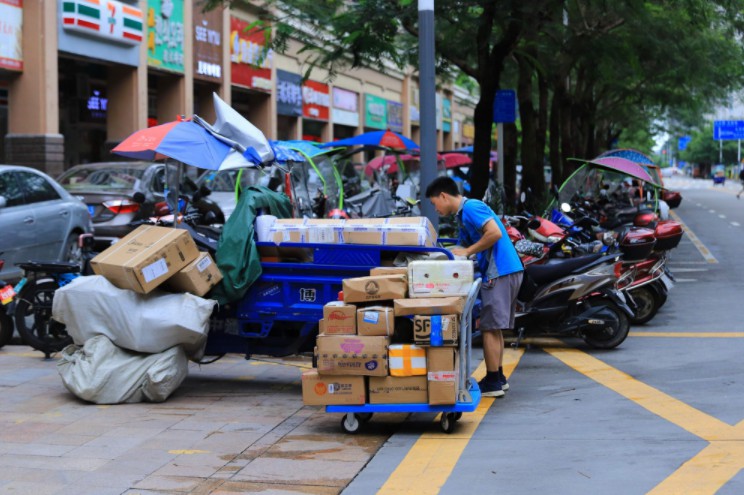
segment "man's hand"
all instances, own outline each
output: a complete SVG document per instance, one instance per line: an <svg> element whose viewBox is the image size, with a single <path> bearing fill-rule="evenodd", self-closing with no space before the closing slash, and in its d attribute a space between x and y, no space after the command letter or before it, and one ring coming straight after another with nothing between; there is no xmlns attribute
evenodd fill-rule
<svg viewBox="0 0 744 495"><path fill-rule="evenodd" d="M451 249L452 254L456 256L460 256L467 257L469 256L468 250L465 248L453 248L455 249Z"/></svg>

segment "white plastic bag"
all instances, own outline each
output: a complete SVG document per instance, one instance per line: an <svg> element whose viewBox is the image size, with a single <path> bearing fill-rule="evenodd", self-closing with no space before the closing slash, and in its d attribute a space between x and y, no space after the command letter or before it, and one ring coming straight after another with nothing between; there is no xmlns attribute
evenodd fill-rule
<svg viewBox="0 0 744 495"><path fill-rule="evenodd" d="M167 399L181 384L188 374L188 359L179 345L157 354L144 354L131 352L117 347L106 336L100 335L87 340L83 348L71 345L62 350L57 369L66 388L79 399L99 404L110 404L144 402L161 402Z"/></svg>
<svg viewBox="0 0 744 495"><path fill-rule="evenodd" d="M204 299L191 294L173 294L157 291L147 295L138 294L131 290L119 289L101 276L89 276L78 278L56 291L53 301L53 318L66 325L66 329L76 345L82 345L97 335L104 335L116 345L125 349L147 353L158 353L177 345L182 345L189 356L199 355L204 348L209 327L209 319L216 301Z"/></svg>

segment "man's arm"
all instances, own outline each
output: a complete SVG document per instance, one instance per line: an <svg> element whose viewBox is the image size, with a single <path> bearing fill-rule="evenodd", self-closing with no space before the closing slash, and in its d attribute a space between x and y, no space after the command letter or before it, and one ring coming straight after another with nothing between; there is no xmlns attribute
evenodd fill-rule
<svg viewBox="0 0 744 495"><path fill-rule="evenodd" d="M497 243L501 239L502 234L495 221L491 218L483 227L483 234L480 240L467 248L459 249L453 249L452 253L456 255L469 257L474 254L487 250Z"/></svg>

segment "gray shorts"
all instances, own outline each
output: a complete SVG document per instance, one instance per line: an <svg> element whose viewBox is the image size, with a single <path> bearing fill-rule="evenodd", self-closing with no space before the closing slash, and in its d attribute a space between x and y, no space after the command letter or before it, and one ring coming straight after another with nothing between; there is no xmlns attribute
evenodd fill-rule
<svg viewBox="0 0 744 495"><path fill-rule="evenodd" d="M514 328L516 303L517 296L522 282L523 272L517 272L497 278L483 285L480 292L482 305L481 310L479 327L481 331L506 330Z"/></svg>

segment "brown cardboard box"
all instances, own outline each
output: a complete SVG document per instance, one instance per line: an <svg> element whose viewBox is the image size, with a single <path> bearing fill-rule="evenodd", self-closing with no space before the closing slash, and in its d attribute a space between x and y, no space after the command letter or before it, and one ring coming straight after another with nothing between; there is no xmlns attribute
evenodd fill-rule
<svg viewBox="0 0 744 495"><path fill-rule="evenodd" d="M377 267L370 270L370 276L391 275L400 275L408 277L408 267Z"/></svg>
<svg viewBox="0 0 744 495"><path fill-rule="evenodd" d="M321 334L321 335L325 333L325 319L320 319L319 322L319 334Z"/></svg>
<svg viewBox="0 0 744 495"><path fill-rule="evenodd" d="M324 244L338 244L344 242L343 229L345 221L342 219L305 219L305 226L308 228L307 233L306 242Z"/></svg>
<svg viewBox="0 0 744 495"><path fill-rule="evenodd" d="M427 359L429 398L429 404L434 405L446 405L455 404L457 400L458 383L459 373L457 355L457 349L452 347L429 347L427 350Z"/></svg>
<svg viewBox="0 0 744 495"><path fill-rule="evenodd" d="M383 245L413 246L421 246L432 247L436 246L437 240L437 232L432 223L425 217L394 217L388 219L383 228L384 234Z"/></svg>
<svg viewBox="0 0 744 495"><path fill-rule="evenodd" d="M374 404L381 404L428 403L428 382L426 376L399 377L387 376L389 377L369 377L369 403Z"/></svg>
<svg viewBox="0 0 744 495"><path fill-rule="evenodd" d="M307 236L308 228L304 225L305 219L277 219L272 225L270 229L270 236L275 244L288 243L303 243L307 242Z"/></svg>
<svg viewBox="0 0 744 495"><path fill-rule="evenodd" d="M382 227L387 219L375 218L364 218L362 219L349 219L344 223L343 232L344 242L348 244L358 244L383 245L383 232Z"/></svg>
<svg viewBox="0 0 744 495"><path fill-rule="evenodd" d="M368 307L357 309L357 331L358 335L369 336L385 336L390 337L394 334L395 320L393 307L377 306Z"/></svg>
<svg viewBox="0 0 744 495"><path fill-rule="evenodd" d="M302 385L303 403L306 405L357 405L364 404L366 399L365 378L362 376L320 376L316 370L311 370L303 373L302 378Z"/></svg>
<svg viewBox="0 0 744 495"><path fill-rule="evenodd" d="M350 375L383 376L388 376L387 349L390 340L386 337L347 336L336 335L322 335L317 338L317 365L318 373L322 375Z"/></svg>
<svg viewBox="0 0 744 495"><path fill-rule="evenodd" d="M324 328L322 333L328 335L356 335L356 306L347 304L343 302L334 301L326 304L323 310Z"/></svg>
<svg viewBox="0 0 744 495"><path fill-rule="evenodd" d="M130 289L142 294L149 293L200 256L197 247L188 231L181 229L142 225L91 260L91 266L95 274L104 276L113 284L122 289Z"/></svg>
<svg viewBox="0 0 744 495"><path fill-rule="evenodd" d="M385 275L381 276L352 278L343 280L343 295L344 301L349 303L362 302L372 302L392 300L406 297L407 291L407 281L405 277L398 275Z"/></svg>
<svg viewBox="0 0 744 495"><path fill-rule="evenodd" d="M457 315L461 314L464 308L465 298L461 297L445 297L441 298L396 299L394 302L395 312L395 316L404 316L419 315L423 316L432 315L444 315L453 314Z"/></svg>
<svg viewBox="0 0 744 495"><path fill-rule="evenodd" d="M459 338L459 317L456 315L435 315L430 316L415 316L413 321L414 327L414 340L417 345L431 345L431 340L432 320L434 320L434 325L440 329L442 341L442 345L457 345Z"/></svg>
<svg viewBox="0 0 744 495"><path fill-rule="evenodd" d="M198 258L173 276L166 283L169 289L180 292L188 292L201 297L206 294L224 278L209 253L202 252Z"/></svg>

